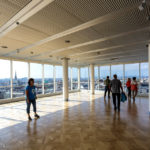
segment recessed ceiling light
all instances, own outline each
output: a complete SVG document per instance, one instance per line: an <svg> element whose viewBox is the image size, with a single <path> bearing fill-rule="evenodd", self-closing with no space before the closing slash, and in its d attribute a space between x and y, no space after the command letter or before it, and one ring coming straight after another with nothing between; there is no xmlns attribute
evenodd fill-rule
<svg viewBox="0 0 150 150"><path fill-rule="evenodd" d="M70 43L70 40L65 40L65 43Z"/></svg>
<svg viewBox="0 0 150 150"><path fill-rule="evenodd" d="M1 48L9 48L6 46L1 46Z"/></svg>
<svg viewBox="0 0 150 150"><path fill-rule="evenodd" d="M118 60L120 58L113 58L110 60Z"/></svg>

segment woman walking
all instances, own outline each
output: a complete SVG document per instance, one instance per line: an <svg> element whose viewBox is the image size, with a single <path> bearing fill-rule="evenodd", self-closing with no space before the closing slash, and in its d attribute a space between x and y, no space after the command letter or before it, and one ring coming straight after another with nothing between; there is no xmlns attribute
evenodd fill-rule
<svg viewBox="0 0 150 150"><path fill-rule="evenodd" d="M137 96L138 86L136 79L136 77L133 77L133 79L131 83L131 89L133 97L133 101L135 101L135 97Z"/></svg>
<svg viewBox="0 0 150 150"><path fill-rule="evenodd" d="M131 78L128 78L127 83L126 81L126 85L128 92L128 100L130 98L131 100Z"/></svg>
<svg viewBox="0 0 150 150"><path fill-rule="evenodd" d="M36 112L36 101L37 97L36 96L36 92L34 84L34 79L32 78L30 78L28 82L28 86L26 88L26 96L27 110L28 119L31 121L32 119L30 115L30 109L31 103L33 105L33 109L35 118L39 118L40 117Z"/></svg>

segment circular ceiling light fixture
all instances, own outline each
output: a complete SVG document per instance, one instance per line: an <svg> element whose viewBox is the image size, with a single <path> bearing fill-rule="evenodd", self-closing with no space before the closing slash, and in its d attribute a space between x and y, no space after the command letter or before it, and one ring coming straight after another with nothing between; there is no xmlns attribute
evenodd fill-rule
<svg viewBox="0 0 150 150"><path fill-rule="evenodd" d="M5 48L5 49L9 47L5 46L1 46L1 48Z"/></svg>
<svg viewBox="0 0 150 150"><path fill-rule="evenodd" d="M70 40L65 40L65 43L70 43Z"/></svg>

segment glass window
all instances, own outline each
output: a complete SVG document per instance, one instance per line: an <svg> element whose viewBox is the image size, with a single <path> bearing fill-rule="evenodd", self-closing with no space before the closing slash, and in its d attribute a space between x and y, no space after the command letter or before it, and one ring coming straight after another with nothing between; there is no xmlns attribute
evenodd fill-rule
<svg viewBox="0 0 150 150"><path fill-rule="evenodd" d="M88 80L89 82L88 78L89 72L88 67L84 67L86 68L81 68L80 74L81 73L80 77L80 81L81 85L80 84L81 88L82 89L88 89L88 84L89 86Z"/></svg>
<svg viewBox="0 0 150 150"><path fill-rule="evenodd" d="M53 66L51 65L44 65L44 92L45 94L49 93L53 93L54 91L54 86L53 71Z"/></svg>
<svg viewBox="0 0 150 150"><path fill-rule="evenodd" d="M136 64L125 64L125 81L127 81L127 78L131 78L132 79L134 77L138 78L137 79L138 82L139 80L139 63L134 63Z"/></svg>
<svg viewBox="0 0 150 150"><path fill-rule="evenodd" d="M56 78L56 92L61 91L62 91L63 85L63 70L62 66L55 66Z"/></svg>
<svg viewBox="0 0 150 150"><path fill-rule="evenodd" d="M101 66L100 69L100 75L99 88L100 90L104 90L105 86L104 84L104 80L105 80L107 76L110 76L110 66Z"/></svg>
<svg viewBox="0 0 150 150"><path fill-rule="evenodd" d="M21 97L25 96L25 87L27 86L28 78L28 64L26 62L14 61L13 62L13 95L14 99L16 97Z"/></svg>
<svg viewBox="0 0 150 150"><path fill-rule="evenodd" d="M68 82L69 90L71 90L71 67L68 67Z"/></svg>
<svg viewBox="0 0 150 150"><path fill-rule="evenodd" d="M121 80L122 84L123 82L123 77L124 79L123 74L123 65L122 64L120 65L112 65L111 68L111 79L113 79L113 75L116 74L119 80Z"/></svg>
<svg viewBox="0 0 150 150"><path fill-rule="evenodd" d="M42 94L42 65L40 64L34 63L30 63L30 76L32 79L33 77L35 81L35 85L37 89L37 94Z"/></svg>
<svg viewBox="0 0 150 150"><path fill-rule="evenodd" d="M10 82L10 61L8 60L4 60L0 59L0 67L1 71L0 76L0 99L6 99L11 97L11 93Z"/></svg>
<svg viewBox="0 0 150 150"><path fill-rule="evenodd" d="M73 83L72 87L73 91L74 89L78 89L78 69L76 68L72 68L72 78L73 82L72 85Z"/></svg>
<svg viewBox="0 0 150 150"><path fill-rule="evenodd" d="M142 95L148 95L149 91L149 85L148 80L149 76L148 72L149 68L147 61L146 63L141 63L141 79L139 87L139 93Z"/></svg>
<svg viewBox="0 0 150 150"><path fill-rule="evenodd" d="M95 86L95 90L98 90L99 88L99 75L98 70L99 72L98 67L99 66L95 66L94 69L94 74Z"/></svg>

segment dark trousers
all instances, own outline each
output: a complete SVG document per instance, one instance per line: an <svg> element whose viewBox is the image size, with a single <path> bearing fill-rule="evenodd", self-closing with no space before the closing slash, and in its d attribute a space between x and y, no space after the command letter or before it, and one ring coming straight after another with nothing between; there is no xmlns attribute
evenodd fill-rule
<svg viewBox="0 0 150 150"><path fill-rule="evenodd" d="M128 97L131 97L131 87L127 87L128 91Z"/></svg>
<svg viewBox="0 0 150 150"><path fill-rule="evenodd" d="M109 86L105 86L105 91L104 95L105 97L108 90L108 97L110 97L110 90Z"/></svg>
<svg viewBox="0 0 150 150"><path fill-rule="evenodd" d="M115 111L118 107L118 110L120 110L120 93L112 93L113 101ZM117 102L118 102L116 107L116 98L116 96L118 101Z"/></svg>
<svg viewBox="0 0 150 150"><path fill-rule="evenodd" d="M33 107L33 111L36 112L36 100L30 100L29 103L26 101L27 105L27 112L29 115L30 111L30 107L32 103Z"/></svg>

